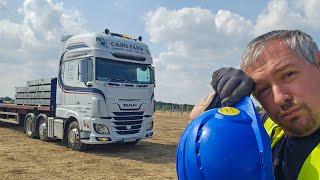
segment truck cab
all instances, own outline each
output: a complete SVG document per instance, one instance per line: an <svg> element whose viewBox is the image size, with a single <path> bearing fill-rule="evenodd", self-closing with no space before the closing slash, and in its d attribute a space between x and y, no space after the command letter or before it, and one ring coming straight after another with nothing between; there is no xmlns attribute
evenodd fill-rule
<svg viewBox="0 0 320 180"><path fill-rule="evenodd" d="M54 123L60 122L63 127L64 131L56 134L62 136L67 136L69 144L75 148L84 144L127 143L133 144L144 138L149 138L153 135L153 131L154 95L155 80L151 54L147 46L138 39L134 39L120 34L111 33L107 30L103 33L91 33L72 36L68 36L63 39L63 52L60 61L57 82L55 117ZM73 121L75 125L70 130L70 125Z"/></svg>
<svg viewBox="0 0 320 180"><path fill-rule="evenodd" d="M107 30L102 33L92 33L64 36L62 40L62 52L59 61L59 69L57 77L48 79L42 79L27 81L27 87L16 87L15 104L0 103L0 121L23 125L27 136L31 138L39 138L44 141L52 139L62 139L72 150L85 150L88 144L124 143L133 145L142 139L149 138L153 136L153 115L155 110L154 95L155 80L151 54L146 44L141 42L141 37L135 39L125 35L114 33Z"/></svg>

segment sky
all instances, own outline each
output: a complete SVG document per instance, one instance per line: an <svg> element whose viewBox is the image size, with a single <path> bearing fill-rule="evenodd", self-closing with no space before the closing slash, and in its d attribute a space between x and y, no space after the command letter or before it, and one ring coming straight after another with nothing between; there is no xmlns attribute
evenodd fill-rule
<svg viewBox="0 0 320 180"><path fill-rule="evenodd" d="M156 79L155 100L167 102L194 104L211 91L210 83L212 72L223 66L231 66L239 69L239 61L248 42L261 34L277 29L299 29L313 36L315 42L320 43L320 1L316 0L229 0L181 0L177 1L143 0L70 0L66 1L56 0L0 0L0 96L14 97L15 87L20 86L26 86L26 81L36 79L56 77L58 70L58 62L61 52L60 41L62 36L66 34L74 34L90 32L102 32L107 28L114 32L126 34L136 37L142 35L144 43L148 45L152 55L156 72Z"/></svg>

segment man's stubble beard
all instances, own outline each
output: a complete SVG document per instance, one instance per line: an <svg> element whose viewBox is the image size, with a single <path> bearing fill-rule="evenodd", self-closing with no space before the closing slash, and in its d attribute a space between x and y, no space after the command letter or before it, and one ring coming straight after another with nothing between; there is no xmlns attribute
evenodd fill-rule
<svg viewBox="0 0 320 180"><path fill-rule="evenodd" d="M290 124L283 124L280 118L279 117L280 121L278 123L279 126L282 127L285 132L290 136L301 137L310 135L318 129L319 129L320 125L319 121L320 121L319 115L316 115L307 104L303 103L304 104L299 104L301 105L297 107L301 107L300 111L303 110L306 112L307 116L306 118L305 116L305 122L301 128L301 123L298 122L302 121L304 121L298 118L300 117L295 117L291 120ZM295 102L293 106L296 106L297 103Z"/></svg>

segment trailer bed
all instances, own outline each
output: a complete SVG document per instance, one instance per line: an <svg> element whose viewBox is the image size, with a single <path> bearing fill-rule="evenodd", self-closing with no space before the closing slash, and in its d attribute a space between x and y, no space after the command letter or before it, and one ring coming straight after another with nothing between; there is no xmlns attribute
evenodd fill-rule
<svg viewBox="0 0 320 180"><path fill-rule="evenodd" d="M31 112L39 112L47 114L50 114L51 112L50 107L48 106L34 106L24 105L10 104L6 104L0 103L0 121L5 122L16 124L21 124L21 122L23 122L25 115Z"/></svg>
<svg viewBox="0 0 320 180"><path fill-rule="evenodd" d="M6 104L0 103L0 109L5 108L13 109L22 110L33 110L38 109L36 110L41 111L50 112L50 107L48 106L38 106L24 105L10 104Z"/></svg>

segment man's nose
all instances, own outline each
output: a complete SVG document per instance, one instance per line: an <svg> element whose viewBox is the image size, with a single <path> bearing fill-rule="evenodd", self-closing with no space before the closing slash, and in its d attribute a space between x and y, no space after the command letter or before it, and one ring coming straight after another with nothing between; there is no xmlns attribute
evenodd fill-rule
<svg viewBox="0 0 320 180"><path fill-rule="evenodd" d="M275 103L281 106L288 104L289 101L290 103L292 98L291 96L288 89L284 87L276 85L272 87L273 94L274 100Z"/></svg>

